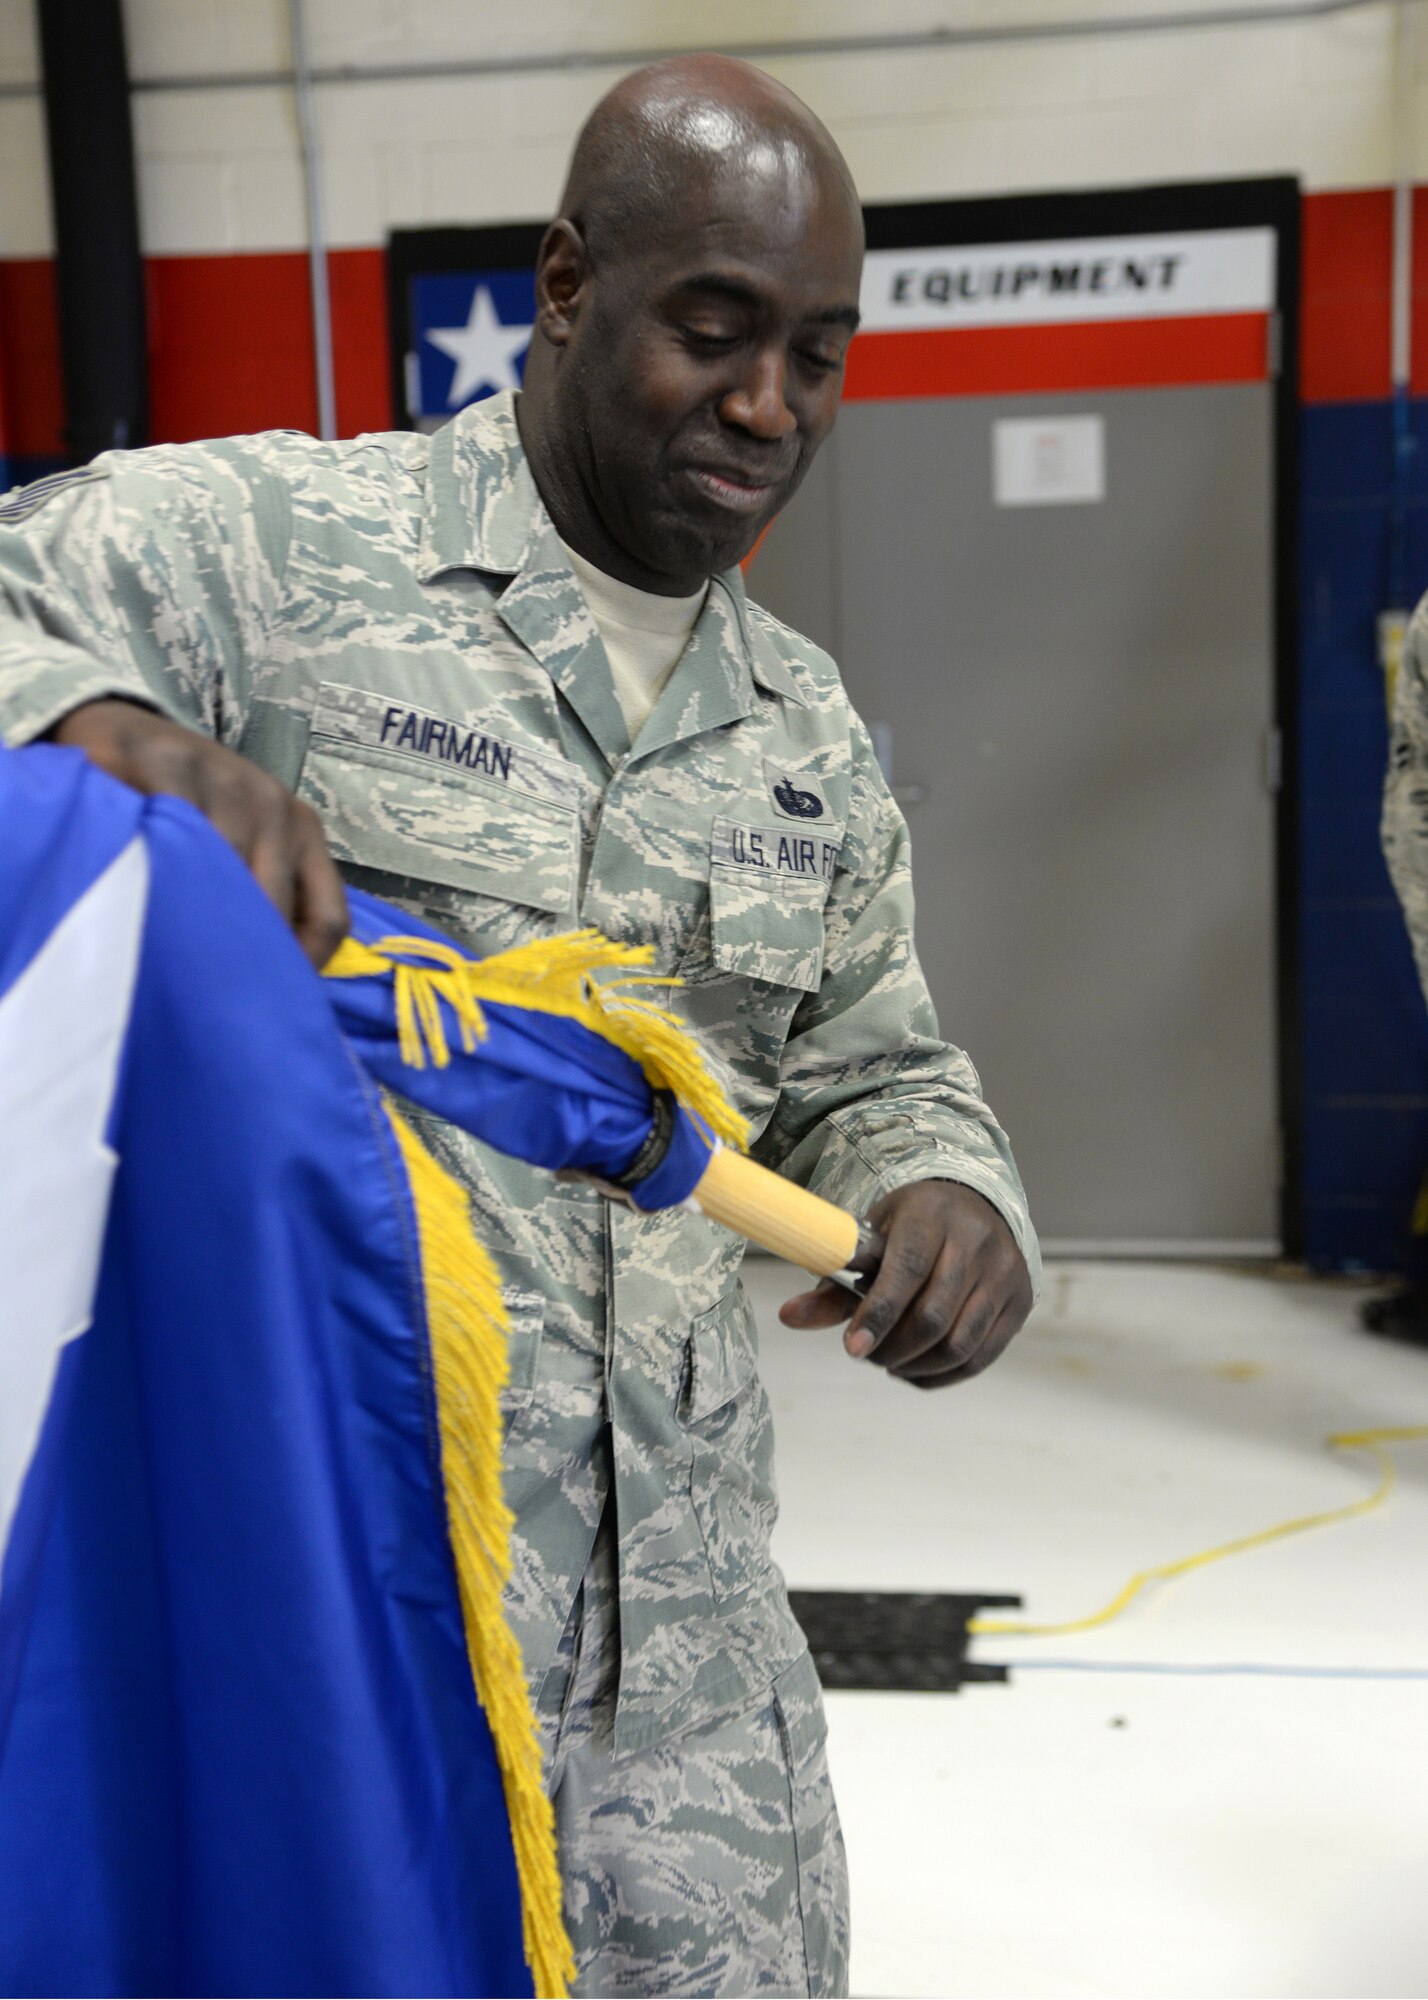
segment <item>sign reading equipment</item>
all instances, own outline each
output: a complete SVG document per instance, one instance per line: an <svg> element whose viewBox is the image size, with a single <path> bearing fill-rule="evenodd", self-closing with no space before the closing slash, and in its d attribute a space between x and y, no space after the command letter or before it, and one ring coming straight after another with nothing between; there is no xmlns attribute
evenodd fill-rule
<svg viewBox="0 0 1428 2000"><path fill-rule="evenodd" d="M873 251L866 257L861 296L863 332L1267 312L1274 306L1275 232L1265 227L953 248Z"/></svg>

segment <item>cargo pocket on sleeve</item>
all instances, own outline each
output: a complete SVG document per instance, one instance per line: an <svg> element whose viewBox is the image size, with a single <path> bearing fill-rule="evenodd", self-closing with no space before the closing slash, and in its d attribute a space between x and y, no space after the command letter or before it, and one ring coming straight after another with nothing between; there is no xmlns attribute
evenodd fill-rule
<svg viewBox="0 0 1428 2000"><path fill-rule="evenodd" d="M826 1728L821 1689L811 1655L805 1654L774 1681L774 1698L788 1771L799 1896L809 1995L842 1997L848 1993L849 1924L848 1878L844 1845L827 1763Z"/></svg>

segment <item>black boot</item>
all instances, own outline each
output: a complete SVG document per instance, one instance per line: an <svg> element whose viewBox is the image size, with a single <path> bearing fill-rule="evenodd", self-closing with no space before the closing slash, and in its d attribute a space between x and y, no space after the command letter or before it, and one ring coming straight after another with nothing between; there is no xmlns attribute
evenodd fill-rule
<svg viewBox="0 0 1428 2000"><path fill-rule="evenodd" d="M1428 1285L1421 1283L1405 1283L1392 1291L1367 1300L1360 1307L1360 1321L1370 1331L1387 1337L1428 1345Z"/></svg>

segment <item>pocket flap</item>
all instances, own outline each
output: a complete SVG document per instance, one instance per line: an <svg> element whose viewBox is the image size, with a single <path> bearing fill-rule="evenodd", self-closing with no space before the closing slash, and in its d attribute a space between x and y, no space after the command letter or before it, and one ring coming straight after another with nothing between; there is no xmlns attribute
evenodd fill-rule
<svg viewBox="0 0 1428 2000"><path fill-rule="evenodd" d="M756 1350L748 1305L741 1287L736 1285L712 1310L694 1321L687 1343L687 1387L680 1418L687 1424L698 1423L729 1403L748 1385L756 1373Z"/></svg>
<svg viewBox="0 0 1428 2000"><path fill-rule="evenodd" d="M714 820L710 859L711 946L714 964L721 970L806 991L815 991L821 978L824 938L824 906L840 852L838 828L810 830L790 826L752 824L720 816Z"/></svg>
<svg viewBox="0 0 1428 2000"><path fill-rule="evenodd" d="M532 1396L539 1369L546 1299L541 1294L506 1289L504 1299L509 1325L508 1348L509 1376L502 1393L503 1403L513 1407L528 1402Z"/></svg>
<svg viewBox="0 0 1428 2000"><path fill-rule="evenodd" d="M494 896L564 917L574 917L578 885L579 808L586 781L570 762L496 735L478 723L458 723L363 690L324 683L319 692L298 791L320 813L332 852L339 859L459 890Z"/></svg>
<svg viewBox="0 0 1428 2000"><path fill-rule="evenodd" d="M774 888L738 869L715 866L710 875L711 946L713 962L721 971L811 992L818 989L823 965L825 884L815 881L786 883Z"/></svg>
<svg viewBox="0 0 1428 2000"><path fill-rule="evenodd" d="M821 1685L812 1655L806 1651L774 1681L774 1691L789 1743L790 1759L796 1776L802 1776L810 1764L825 1750L826 1734Z"/></svg>

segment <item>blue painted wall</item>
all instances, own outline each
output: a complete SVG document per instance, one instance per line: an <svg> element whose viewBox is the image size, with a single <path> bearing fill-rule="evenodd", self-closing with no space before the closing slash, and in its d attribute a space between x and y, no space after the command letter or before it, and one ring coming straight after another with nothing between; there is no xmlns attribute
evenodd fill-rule
<svg viewBox="0 0 1428 2000"><path fill-rule="evenodd" d="M64 468L67 462L63 457L22 457L0 453L0 494Z"/></svg>

